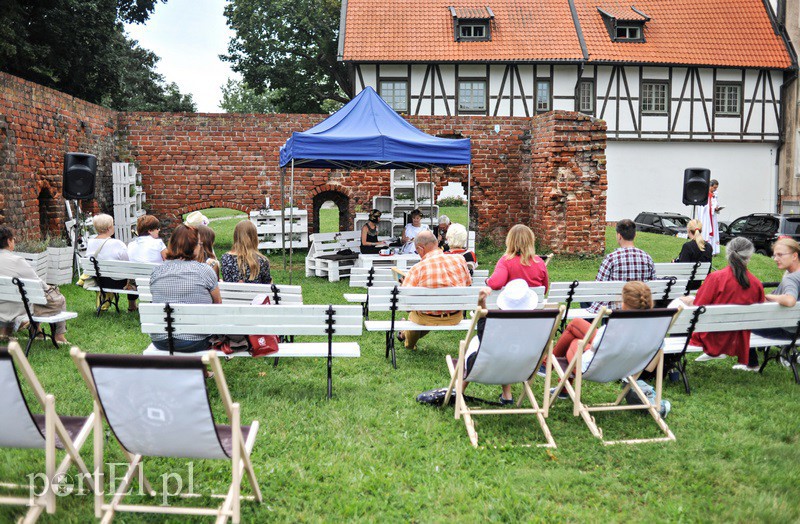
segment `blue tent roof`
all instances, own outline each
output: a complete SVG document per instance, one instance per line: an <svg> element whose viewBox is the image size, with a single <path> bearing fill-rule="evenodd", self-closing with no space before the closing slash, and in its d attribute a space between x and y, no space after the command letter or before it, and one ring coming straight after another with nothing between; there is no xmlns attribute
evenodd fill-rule
<svg viewBox="0 0 800 524"><path fill-rule="evenodd" d="M338 111L319 124L304 132L294 132L280 150L280 166L284 167L294 161L295 166L311 168L379 169L440 167L454 165L466 165L471 163L470 139L448 139L431 136L417 129L395 112L371 87L367 87L357 96Z"/></svg>

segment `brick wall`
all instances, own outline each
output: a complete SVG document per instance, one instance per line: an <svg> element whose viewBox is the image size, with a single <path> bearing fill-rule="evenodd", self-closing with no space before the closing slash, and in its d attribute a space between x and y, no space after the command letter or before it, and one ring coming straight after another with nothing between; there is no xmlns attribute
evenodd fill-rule
<svg viewBox="0 0 800 524"><path fill-rule="evenodd" d="M39 237L44 234L61 235L63 231L64 208L62 195L63 154L70 151L78 151L95 154L98 158L98 170L101 174L110 173L115 151L116 112L112 111L4 73L0 73L0 220L14 228L21 237ZM111 207L112 191L109 176L100 176L96 187L96 199L83 208L93 211Z"/></svg>
<svg viewBox="0 0 800 524"><path fill-rule="evenodd" d="M281 199L281 171L278 166L278 150L293 131L303 131L325 119L323 115L264 115L157 113L116 113L6 75L0 75L0 148L0 173L4 200L0 200L7 221L16 227L38 218L37 195L45 183L60 204L62 156L65 151L76 150L97 154L99 163L97 208L111 211L110 162L115 160L135 162L142 177L151 213L174 225L185 212L212 207L226 207L247 211L261 207L267 195L275 208ZM530 118L496 117L409 117L411 123L430 135L471 137L473 154L471 223L481 236L501 244L509 227L519 222L532 226L544 248L561 253L597 254L603 251L606 182L604 153L605 124L575 113L557 112ZM389 171L366 171L294 170L295 203L314 217L315 203L330 196L347 212L341 223L352 225L352 215L358 210L370 210L373 196L390 195ZM468 170L466 166L432 171L437 192L450 181L467 185ZM417 171L418 181L427 181L432 173ZM286 169L287 194L290 174Z"/></svg>

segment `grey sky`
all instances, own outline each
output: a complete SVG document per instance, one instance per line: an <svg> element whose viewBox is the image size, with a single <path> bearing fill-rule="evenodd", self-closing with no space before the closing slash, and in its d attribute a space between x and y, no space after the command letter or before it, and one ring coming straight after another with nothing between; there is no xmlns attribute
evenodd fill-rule
<svg viewBox="0 0 800 524"><path fill-rule="evenodd" d="M228 42L233 33L228 27L223 12L226 0L169 0L165 3L157 3L154 13L144 25L131 24L126 26L129 36L139 42L141 46L152 51L161 58L157 65L157 70L169 82L177 83L182 93L191 93L199 112L220 112L221 87L230 78L240 78L231 71L228 63L220 60L217 55L226 53Z"/></svg>

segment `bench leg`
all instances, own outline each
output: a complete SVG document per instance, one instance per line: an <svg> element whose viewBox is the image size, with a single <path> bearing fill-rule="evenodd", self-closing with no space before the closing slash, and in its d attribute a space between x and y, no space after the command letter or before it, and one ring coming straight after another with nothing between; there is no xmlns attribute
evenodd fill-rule
<svg viewBox="0 0 800 524"><path fill-rule="evenodd" d="M391 360L393 368L397 369L396 359L395 342L394 331L386 331L386 347L385 358L389 358L391 353Z"/></svg>
<svg viewBox="0 0 800 524"><path fill-rule="evenodd" d="M676 365L677 368L683 381L686 394L690 395L691 391L689 383L688 376L686 369L686 358L682 357Z"/></svg>
<svg viewBox="0 0 800 524"><path fill-rule="evenodd" d="M329 401L332 397L332 357L328 355L327 362L327 398Z"/></svg>

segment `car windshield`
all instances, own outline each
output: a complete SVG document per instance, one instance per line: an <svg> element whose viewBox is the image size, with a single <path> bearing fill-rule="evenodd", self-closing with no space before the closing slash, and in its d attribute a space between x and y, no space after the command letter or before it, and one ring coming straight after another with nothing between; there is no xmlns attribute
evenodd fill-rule
<svg viewBox="0 0 800 524"><path fill-rule="evenodd" d="M683 228L687 226L688 222L688 218L684 217L668 217L662 216L662 222L664 226L668 227L679 228Z"/></svg>
<svg viewBox="0 0 800 524"><path fill-rule="evenodd" d="M791 218L786 218L784 222L782 234L795 235L800 234L800 217L793 217Z"/></svg>

